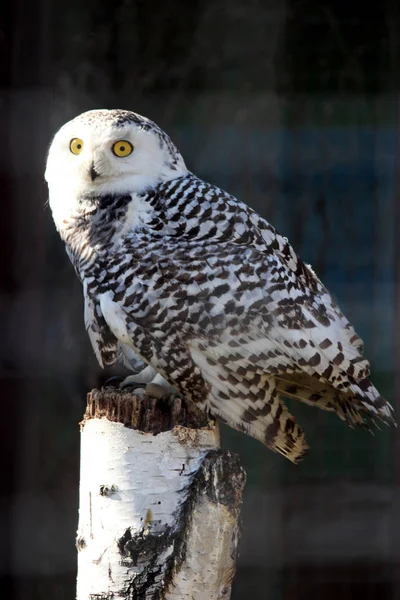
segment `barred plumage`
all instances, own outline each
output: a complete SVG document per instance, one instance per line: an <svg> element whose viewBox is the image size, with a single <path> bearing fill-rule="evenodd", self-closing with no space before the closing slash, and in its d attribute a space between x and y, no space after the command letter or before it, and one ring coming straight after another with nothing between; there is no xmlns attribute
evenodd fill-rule
<svg viewBox="0 0 400 600"><path fill-rule="evenodd" d="M335 413L350 425L368 426L370 420L392 421L392 409L369 380L369 362L363 357L361 340L310 267L302 262L284 237L246 205L224 191L201 180L187 170L184 161L168 136L151 121L128 111L90 111L65 124L51 145L46 173L53 216L84 289L86 325L99 363L104 366L120 361L133 370L149 365L178 391L235 428L246 432L296 463L308 448L302 431L288 411L282 399L285 395ZM111 145L123 139L134 147L130 156L119 158L111 153ZM71 138L82 140L83 152L77 157L68 151Z"/></svg>

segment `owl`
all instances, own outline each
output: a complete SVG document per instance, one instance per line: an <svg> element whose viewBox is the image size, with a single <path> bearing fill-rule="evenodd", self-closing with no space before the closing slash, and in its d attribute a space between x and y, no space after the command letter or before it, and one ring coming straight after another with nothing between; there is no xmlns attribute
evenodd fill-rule
<svg viewBox="0 0 400 600"><path fill-rule="evenodd" d="M246 433L293 462L299 462L307 449L304 433L287 408L284 398L292 398L338 415L349 426L370 427L371 423L393 421L392 408L369 380L370 366L363 354L363 342L311 268L301 261L285 237L245 204L223 190L196 177L187 168L183 158L167 134L148 118L126 110L93 110L76 117L57 132L50 147L45 174L49 190L49 201L54 221L83 287L85 322L97 359L102 367L121 362L133 372L128 383L153 383L169 394L173 390L236 429Z"/></svg>

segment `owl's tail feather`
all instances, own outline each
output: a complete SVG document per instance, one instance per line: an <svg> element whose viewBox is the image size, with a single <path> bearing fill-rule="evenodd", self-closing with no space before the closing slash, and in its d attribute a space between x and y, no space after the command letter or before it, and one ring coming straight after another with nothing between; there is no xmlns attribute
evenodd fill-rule
<svg viewBox="0 0 400 600"><path fill-rule="evenodd" d="M288 375L276 376L277 392L283 396L290 397L315 407L325 410L334 412L351 427L362 427L370 431L372 430L371 425L379 426L377 422L394 423L393 408L379 393L372 383L367 379L351 384L348 391L343 391L330 387L314 378L307 375Z"/></svg>
<svg viewBox="0 0 400 600"><path fill-rule="evenodd" d="M281 454L296 464L304 455L308 448L303 432L277 393L275 381L275 377L269 374L258 375L256 367L245 359L238 365L222 364L209 358L203 352L192 350L192 358L201 370L204 378L211 386L208 401L210 412L224 421L236 430L241 431L255 438L271 449Z"/></svg>
<svg viewBox="0 0 400 600"><path fill-rule="evenodd" d="M253 404L250 400L245 411L241 408L243 401L237 402L232 392L229 400L222 398L218 390L213 388L210 398L210 406L211 412L235 429L253 437L274 451L279 453L292 462L296 464L303 458L309 447L306 441L304 433L291 414L282 400L281 401L276 393L274 400L265 404L264 408L260 410L255 410Z"/></svg>

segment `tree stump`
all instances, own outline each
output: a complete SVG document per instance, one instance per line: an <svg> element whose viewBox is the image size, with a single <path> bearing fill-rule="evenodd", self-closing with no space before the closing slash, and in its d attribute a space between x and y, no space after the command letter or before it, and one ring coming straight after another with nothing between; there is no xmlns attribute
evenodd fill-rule
<svg viewBox="0 0 400 600"><path fill-rule="evenodd" d="M245 473L236 456L219 448L218 426L204 414L200 419L190 411L184 401L178 398L171 402L148 398L140 399L126 391L106 387L103 391L94 390L88 395L86 412L81 425L81 469L78 532L77 536L78 564L77 600L129 600L216 600L229 598L234 574L239 534L239 514L245 480Z"/></svg>

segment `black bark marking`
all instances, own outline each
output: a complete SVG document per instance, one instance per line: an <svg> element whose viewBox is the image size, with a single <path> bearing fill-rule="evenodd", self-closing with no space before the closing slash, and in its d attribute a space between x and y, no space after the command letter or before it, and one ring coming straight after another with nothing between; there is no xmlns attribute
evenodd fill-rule
<svg viewBox="0 0 400 600"><path fill-rule="evenodd" d="M135 566L145 561L146 565L141 572L136 574L126 582L125 587L117 593L117 597L139 600L145 600L150 597L154 600L162 600L173 582L174 577L185 560L192 519L198 504L206 497L212 502L226 506L236 519L238 518L246 476L238 457L232 453L218 449L207 452L198 471L194 474L190 483L182 492L186 496L173 528L168 526L161 532L152 532L147 525L138 531L127 528L122 536L117 541L122 563L126 566ZM171 546L174 550L162 564L157 563L158 559ZM235 531L233 551L236 555L239 538L239 530ZM233 571L230 576L233 580Z"/></svg>

